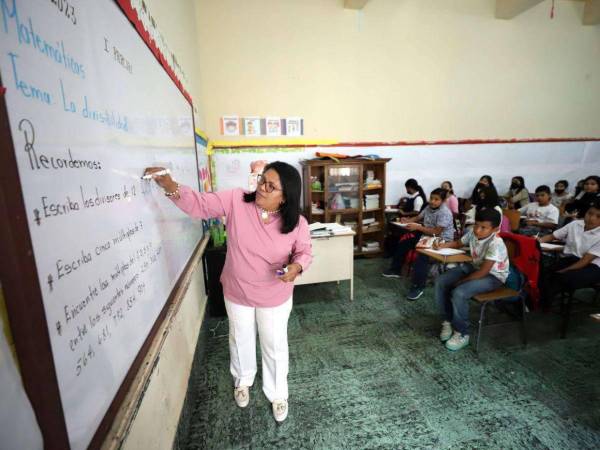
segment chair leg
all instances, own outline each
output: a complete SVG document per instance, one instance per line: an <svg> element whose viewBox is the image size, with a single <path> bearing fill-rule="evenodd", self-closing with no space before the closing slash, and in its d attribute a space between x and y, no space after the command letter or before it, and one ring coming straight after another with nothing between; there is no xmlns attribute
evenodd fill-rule
<svg viewBox="0 0 600 450"><path fill-rule="evenodd" d="M566 300L564 304L564 308L562 312L563 316L562 324L561 329L561 339L565 339L568 326L570 317L572 300L573 298L573 293L574 292L570 291L566 293L563 293L561 298Z"/></svg>
<svg viewBox="0 0 600 450"><path fill-rule="evenodd" d="M522 308L522 318L521 322L522 326L522 331L523 345L527 347L527 340L526 319L526 313L527 307L526 309L525 299L523 295L521 295L520 300L521 298Z"/></svg>
<svg viewBox="0 0 600 450"><path fill-rule="evenodd" d="M480 338L481 338L482 331L484 320L484 318L486 303L483 303L481 307L480 314L478 330L477 336L476 347L476 353L479 353Z"/></svg>

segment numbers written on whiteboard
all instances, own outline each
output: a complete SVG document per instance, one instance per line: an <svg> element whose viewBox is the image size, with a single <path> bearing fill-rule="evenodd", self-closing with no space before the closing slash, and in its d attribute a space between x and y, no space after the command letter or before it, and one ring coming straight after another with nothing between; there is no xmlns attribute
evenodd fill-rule
<svg viewBox="0 0 600 450"><path fill-rule="evenodd" d="M51 3L56 6L57 10L65 15L66 18L70 20L73 25L77 25L77 20L74 6L70 2L66 0L50 0Z"/></svg>
<svg viewBox="0 0 600 450"><path fill-rule="evenodd" d="M77 360L75 369L76 371L76 376L79 376L82 372L88 365L95 356L95 352L90 344L87 351L85 351L81 354Z"/></svg>

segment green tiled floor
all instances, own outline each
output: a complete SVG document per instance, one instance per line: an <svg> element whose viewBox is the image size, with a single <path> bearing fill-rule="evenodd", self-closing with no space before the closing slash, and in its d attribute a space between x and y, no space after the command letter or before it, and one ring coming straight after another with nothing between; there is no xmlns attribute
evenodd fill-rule
<svg viewBox="0 0 600 450"><path fill-rule="evenodd" d="M575 314L567 340L558 340L558 317L552 314L531 314L528 348L522 348L518 325L511 323L486 330L479 357L471 347L455 353L448 352L438 341L439 323L430 287L420 300L414 303L404 300L407 285L404 280L383 279L379 274L388 262L381 259L356 260L354 302L348 302L348 282L296 287L295 304L289 324L290 350L290 415L284 424L277 426L272 417L269 404L262 393L260 373L251 392L251 404L243 411L234 404L229 369L226 320L209 319L205 325L207 334L195 363L176 444L179 449L222 448L262 449L267 448L344 448L527 449L569 449L600 448L600 324L593 323L586 314ZM504 321L508 317L492 313L491 321ZM592 293L583 292L581 296L592 298Z"/></svg>

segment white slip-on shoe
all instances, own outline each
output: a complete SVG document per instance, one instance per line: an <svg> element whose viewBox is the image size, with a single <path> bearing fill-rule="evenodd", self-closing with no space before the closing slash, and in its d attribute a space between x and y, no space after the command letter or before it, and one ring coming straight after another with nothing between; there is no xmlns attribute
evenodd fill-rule
<svg viewBox="0 0 600 450"><path fill-rule="evenodd" d="M284 398L279 400L274 400L272 403L272 408L274 417L277 422L283 422L287 418L288 414L288 402Z"/></svg>
<svg viewBox="0 0 600 450"><path fill-rule="evenodd" d="M440 339L443 343L447 341L452 337L453 331L451 324L449 321L444 321L443 323L442 321L442 326L440 334Z"/></svg>
<svg viewBox="0 0 600 450"><path fill-rule="evenodd" d="M249 403L249 388L246 386L240 386L235 388L234 389L234 398L237 405L241 408L245 408Z"/></svg>

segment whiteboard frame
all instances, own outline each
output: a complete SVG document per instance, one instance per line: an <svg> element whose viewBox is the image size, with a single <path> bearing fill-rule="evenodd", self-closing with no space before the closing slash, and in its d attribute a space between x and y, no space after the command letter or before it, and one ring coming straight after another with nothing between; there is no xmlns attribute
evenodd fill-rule
<svg viewBox="0 0 600 450"><path fill-rule="evenodd" d="M50 450L71 448L65 420L53 356L41 289L37 271L17 163L5 97L0 90L0 147L9 150L0 152L0 166L2 170L0 177L0 232L3 237L0 241L0 278L2 282L10 327L13 337L24 387L31 403L44 440L44 448ZM180 290L186 287L183 283L190 269L194 264L194 258L204 240L199 239L174 286L126 374L92 439L88 448L97 450L102 446L142 364L171 306L183 294ZM116 4L148 48L157 63L165 71L165 66L123 8L124 0L117 0ZM200 188L200 179L198 173L198 149L193 130L190 139L194 139L194 159L196 166L196 188ZM192 121L194 120L193 107L189 97L177 82L170 77L189 105ZM4 85L0 76L0 87Z"/></svg>

